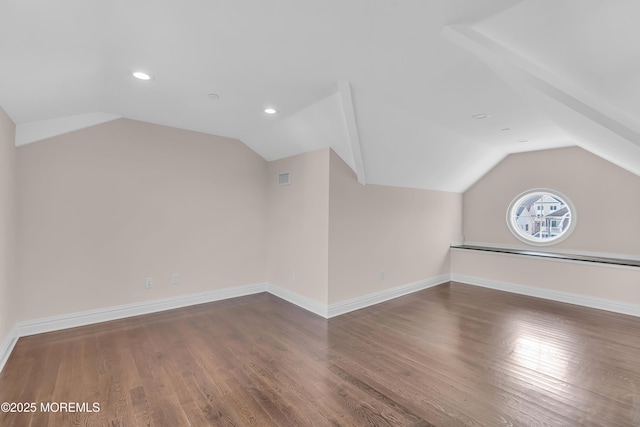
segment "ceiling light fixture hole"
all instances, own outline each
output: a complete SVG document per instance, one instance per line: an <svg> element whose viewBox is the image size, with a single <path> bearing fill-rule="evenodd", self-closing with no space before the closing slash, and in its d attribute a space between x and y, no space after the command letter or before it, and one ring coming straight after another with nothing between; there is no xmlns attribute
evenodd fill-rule
<svg viewBox="0 0 640 427"><path fill-rule="evenodd" d="M480 113L472 116L473 119L478 120L486 119L490 117L490 114L484 113Z"/></svg>

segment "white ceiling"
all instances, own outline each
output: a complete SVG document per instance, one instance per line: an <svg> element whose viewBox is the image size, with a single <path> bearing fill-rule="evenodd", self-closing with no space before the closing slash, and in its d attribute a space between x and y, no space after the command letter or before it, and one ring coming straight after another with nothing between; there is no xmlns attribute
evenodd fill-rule
<svg viewBox="0 0 640 427"><path fill-rule="evenodd" d="M222 0L2 0L0 7L0 104L17 124L17 146L121 117L238 138L269 161L330 145L357 173L361 182L462 192L510 153L576 144L640 175L640 29L640 2L633 0ZM155 76L148 83L135 80L130 73L140 68ZM268 104L277 107L278 114L270 116L262 112ZM475 121L473 114L488 113L491 117ZM219 94L217 101L207 96L209 92Z"/></svg>

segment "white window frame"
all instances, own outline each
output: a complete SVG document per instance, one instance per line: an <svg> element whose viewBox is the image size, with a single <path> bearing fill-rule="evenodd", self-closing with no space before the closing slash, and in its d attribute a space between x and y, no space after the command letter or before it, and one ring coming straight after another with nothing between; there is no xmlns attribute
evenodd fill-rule
<svg viewBox="0 0 640 427"><path fill-rule="evenodd" d="M506 219L507 225L512 234L519 240L529 245L536 246L548 246L556 244L564 240L572 234L577 222L577 215L576 208L568 197L556 190L545 188L534 188L521 193L513 199L508 208L506 214ZM570 222L569 226L561 235L551 238L547 238L544 240L533 238L522 230L515 221L515 213L518 207L524 199L525 199L537 194L548 194L556 197L564 201L570 212Z"/></svg>

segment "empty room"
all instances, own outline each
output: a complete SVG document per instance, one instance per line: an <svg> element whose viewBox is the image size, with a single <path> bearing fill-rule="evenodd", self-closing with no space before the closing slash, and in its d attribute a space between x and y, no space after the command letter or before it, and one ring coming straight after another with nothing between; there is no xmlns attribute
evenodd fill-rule
<svg viewBox="0 0 640 427"><path fill-rule="evenodd" d="M640 426L640 154L640 3L634 0L237 0L185 1L7 0L0 3L0 426Z"/></svg>

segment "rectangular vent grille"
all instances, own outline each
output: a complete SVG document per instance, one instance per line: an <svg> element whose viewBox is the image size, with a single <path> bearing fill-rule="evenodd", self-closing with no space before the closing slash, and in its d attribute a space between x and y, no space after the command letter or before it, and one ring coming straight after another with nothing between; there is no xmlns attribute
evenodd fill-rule
<svg viewBox="0 0 640 427"><path fill-rule="evenodd" d="M289 185L291 182L291 173L289 172L283 172L285 173L280 173L278 176L278 185L282 186L283 185Z"/></svg>

